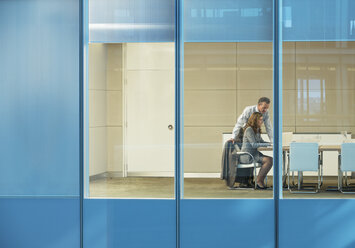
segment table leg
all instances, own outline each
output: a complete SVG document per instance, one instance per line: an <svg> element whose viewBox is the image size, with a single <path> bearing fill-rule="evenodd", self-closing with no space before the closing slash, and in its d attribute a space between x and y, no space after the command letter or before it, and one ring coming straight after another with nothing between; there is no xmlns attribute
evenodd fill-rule
<svg viewBox="0 0 355 248"><path fill-rule="evenodd" d="M340 167L340 154L338 154L338 185L336 186L328 186L326 190L327 191L340 191L341 186L342 182L342 175L339 174L341 174Z"/></svg>
<svg viewBox="0 0 355 248"><path fill-rule="evenodd" d="M321 164L321 187L323 184L323 164L324 166L323 161L324 161L323 158L323 151L321 151L321 162L320 160Z"/></svg>
<svg viewBox="0 0 355 248"><path fill-rule="evenodd" d="M343 175L340 169L340 155L338 155L338 190L340 191L342 187L342 177Z"/></svg>

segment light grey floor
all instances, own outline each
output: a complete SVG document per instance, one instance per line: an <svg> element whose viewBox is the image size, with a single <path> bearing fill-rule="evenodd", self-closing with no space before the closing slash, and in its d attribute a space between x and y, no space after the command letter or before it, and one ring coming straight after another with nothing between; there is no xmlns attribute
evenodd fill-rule
<svg viewBox="0 0 355 248"><path fill-rule="evenodd" d="M130 177L128 178L107 178L95 179L90 181L90 197L107 198L174 198L174 178L144 177ZM225 185L224 181L214 178L188 178L184 180L184 198L254 198L273 198L273 193L272 189L268 190L255 190L251 189L239 190L229 190ZM321 191L317 194L291 194L286 188L283 192L283 198L355 198L355 194L343 194L336 192L326 191L326 188L330 185L336 185L336 178L325 178ZM268 185L272 184L272 178L269 178ZM309 182L310 180L306 178L305 183Z"/></svg>

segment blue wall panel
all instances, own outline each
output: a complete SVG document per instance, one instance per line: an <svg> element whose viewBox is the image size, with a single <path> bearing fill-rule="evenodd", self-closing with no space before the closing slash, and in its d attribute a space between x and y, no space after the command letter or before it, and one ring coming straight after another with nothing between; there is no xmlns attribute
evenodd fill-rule
<svg viewBox="0 0 355 248"><path fill-rule="evenodd" d="M348 40L355 40L355 1L351 0L283 0L283 40L288 41L315 41Z"/></svg>
<svg viewBox="0 0 355 248"><path fill-rule="evenodd" d="M89 0L89 41L92 42L115 43L126 42L174 42L174 25L175 15L174 0L123 0L119 1L101 0Z"/></svg>
<svg viewBox="0 0 355 248"><path fill-rule="evenodd" d="M83 206L83 228L84 248L94 248L98 247L103 248L108 248L108 218L109 218L107 210L107 204L109 200L103 199L85 199Z"/></svg>
<svg viewBox="0 0 355 248"><path fill-rule="evenodd" d="M25 1L0 1L0 113L1 117L0 126L0 195L24 195L79 196L79 0L27 0Z"/></svg>
<svg viewBox="0 0 355 248"><path fill-rule="evenodd" d="M355 206L355 199L319 199L303 200L292 199L280 201L280 236L280 247L297 248L301 247L324 248L342 247L343 248L351 248L355 247L355 234L354 236L355 218L354 212Z"/></svg>
<svg viewBox="0 0 355 248"><path fill-rule="evenodd" d="M213 41L261 41L271 41L273 32L272 11L272 0L218 0L184 0L184 41L188 42Z"/></svg>
<svg viewBox="0 0 355 248"><path fill-rule="evenodd" d="M0 247L7 248L27 248L31 247L40 248L76 248L80 247L80 240L79 199L18 199L0 198Z"/></svg>
<svg viewBox="0 0 355 248"><path fill-rule="evenodd" d="M270 199L242 199L234 200L181 200L181 248L191 248L202 247L206 248L227 247L246 247L275 248L274 234L274 200Z"/></svg>
<svg viewBox="0 0 355 248"><path fill-rule="evenodd" d="M176 205L175 200L140 200L118 199L84 199L84 247L87 248L114 248L118 247L133 248L176 248Z"/></svg>

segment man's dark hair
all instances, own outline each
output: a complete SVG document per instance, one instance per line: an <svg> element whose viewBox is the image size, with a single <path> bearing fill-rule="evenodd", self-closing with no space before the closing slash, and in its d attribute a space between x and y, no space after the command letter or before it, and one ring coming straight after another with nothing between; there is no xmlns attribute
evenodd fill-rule
<svg viewBox="0 0 355 248"><path fill-rule="evenodd" d="M270 104L270 99L266 97L262 97L258 100L258 104L262 103L263 102L267 103L265 104Z"/></svg>

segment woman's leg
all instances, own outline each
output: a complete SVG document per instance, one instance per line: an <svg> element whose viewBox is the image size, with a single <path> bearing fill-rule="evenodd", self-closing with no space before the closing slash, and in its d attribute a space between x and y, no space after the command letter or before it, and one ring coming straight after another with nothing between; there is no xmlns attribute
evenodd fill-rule
<svg viewBox="0 0 355 248"><path fill-rule="evenodd" d="M259 172L257 179L257 184L262 187L264 186L264 180L268 173L272 167L273 161L273 157L263 156L262 162L262 166Z"/></svg>

